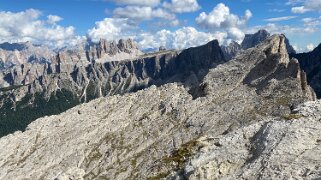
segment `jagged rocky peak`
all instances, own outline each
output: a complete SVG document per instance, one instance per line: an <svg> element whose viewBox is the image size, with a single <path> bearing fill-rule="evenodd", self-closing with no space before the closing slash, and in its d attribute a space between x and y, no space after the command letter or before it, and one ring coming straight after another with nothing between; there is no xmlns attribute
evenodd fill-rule
<svg viewBox="0 0 321 180"><path fill-rule="evenodd" d="M246 34L244 39L241 45L243 49L246 49L254 47L262 42L266 39L271 36L269 32L265 30L260 30L256 33L252 34ZM285 42L287 50L289 54L295 54L296 52L292 46L291 46L289 41L284 35L285 39Z"/></svg>
<svg viewBox="0 0 321 180"><path fill-rule="evenodd" d="M270 32L269 34L266 30L262 29L257 32L253 34L246 34L244 39L242 43L241 44L242 48L245 49L251 48L256 46L257 45L262 42L270 36Z"/></svg>
<svg viewBox="0 0 321 180"><path fill-rule="evenodd" d="M222 46L222 49L226 59L229 60L236 56L238 54L242 51L247 49L252 48L256 46L261 43L269 37L271 36L269 32L263 29L253 34L246 34L244 39L241 44L241 45L234 41L227 46ZM284 36L285 37L285 41L286 47L288 54L295 54L296 52L292 46L290 44L288 39Z"/></svg>
<svg viewBox="0 0 321 180"><path fill-rule="evenodd" d="M280 56L277 58L279 62L277 63L281 64L288 65L289 61L289 57L288 52L286 46L286 37L283 35L275 35L268 39L266 43L260 46L265 46L263 45L267 44L267 47L261 47L266 49L264 50L265 54L266 52L267 58L269 58L275 55Z"/></svg>
<svg viewBox="0 0 321 180"><path fill-rule="evenodd" d="M116 61L135 58L143 54L139 49L136 43L131 39L123 40L125 39L120 39L118 42L114 41L108 41L105 39L99 39L101 40L97 43L93 43L93 42L89 43L89 45L87 49L87 59L90 61L97 59L100 59L109 61L113 60Z"/></svg>
<svg viewBox="0 0 321 180"><path fill-rule="evenodd" d="M260 30L254 34L246 34L241 44L237 43L238 42L233 41L227 46L221 46L223 52L225 57L225 59L230 60L240 53L244 50L255 47L255 46L259 44L268 38L271 35L265 30Z"/></svg>
<svg viewBox="0 0 321 180"><path fill-rule="evenodd" d="M119 44L120 48L127 49L138 49L138 47L135 42L131 39L127 39L127 40L120 39L119 42Z"/></svg>
<svg viewBox="0 0 321 180"><path fill-rule="evenodd" d="M131 39L125 39L127 40L121 39L119 40L117 44L116 41L109 41L105 39L100 39L98 43L94 43L89 47L98 47L106 52L108 52L110 50L116 49L122 52L130 52L130 50L139 49L135 41Z"/></svg>
<svg viewBox="0 0 321 180"><path fill-rule="evenodd" d="M236 56L236 55L242 51L242 46L238 43L236 41L232 41L228 46L221 46L221 48L224 54L225 59L229 60Z"/></svg>
<svg viewBox="0 0 321 180"><path fill-rule="evenodd" d="M219 89L223 92L227 91L227 89L233 88L237 82L241 82L252 87L256 87L256 93L269 97L272 93L275 98L281 96L290 96L288 99L293 96L297 96L298 103L307 100L312 100L316 99L313 89L307 85L306 76L304 72L300 68L298 60L294 59L290 59L286 47L286 39L284 35L273 35L268 38L262 43L253 48L247 50L237 56L229 62L220 66L208 74L206 78L207 84L206 92L211 93L216 96L220 96ZM243 77L238 74L246 74L244 79L238 79ZM221 74L221 76L213 78L213 75ZM291 93L289 94L289 89L291 89ZM216 78L216 82L212 80ZM228 68L223 66L230 66ZM227 84L225 86L221 84Z"/></svg>

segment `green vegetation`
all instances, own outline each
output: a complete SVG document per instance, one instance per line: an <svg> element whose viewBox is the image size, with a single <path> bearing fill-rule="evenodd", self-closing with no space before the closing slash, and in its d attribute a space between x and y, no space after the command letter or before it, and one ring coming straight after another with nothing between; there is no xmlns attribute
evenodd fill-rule
<svg viewBox="0 0 321 180"><path fill-rule="evenodd" d="M95 82L91 81L90 81L88 85L86 90L87 100L88 101L92 100L98 97L98 92L97 94Z"/></svg>
<svg viewBox="0 0 321 180"><path fill-rule="evenodd" d="M19 130L24 131L27 126L33 121L39 118L44 116L55 115L63 112L79 104L80 104L79 100L74 96L72 92L66 90L62 90L53 95L50 98L48 102L43 98L44 94L27 95L20 101L16 103L16 106L11 102L6 100L4 96L0 97L0 101L5 101L4 106L0 108L0 137L1 137ZM14 110L13 107L16 107Z"/></svg>
<svg viewBox="0 0 321 180"><path fill-rule="evenodd" d="M192 156L195 149L196 148L199 146L198 143L198 141L194 140L192 140L184 144L178 149L173 152L172 155L168 156L169 157L165 157L161 160L166 164L169 164L174 163L177 165L177 169L181 168L185 164L188 159L188 158Z"/></svg>
<svg viewBox="0 0 321 180"><path fill-rule="evenodd" d="M201 147L197 140L195 139L194 139L182 145L181 146L180 148L174 151L173 152L170 156L163 157L161 160L162 165L161 165L173 170L178 170L182 169L191 156L195 154L194 153L197 149ZM164 171L154 176L148 177L147 180L159 180L167 177L170 173L170 171Z"/></svg>
<svg viewBox="0 0 321 180"><path fill-rule="evenodd" d="M299 119L303 117L303 115L299 114L287 114L282 117L287 120Z"/></svg>
<svg viewBox="0 0 321 180"><path fill-rule="evenodd" d="M286 106L290 106L288 105L291 104L292 98L291 98L284 96L285 97L280 97L277 99L276 100L275 104L276 102L276 105Z"/></svg>
<svg viewBox="0 0 321 180"><path fill-rule="evenodd" d="M4 92L16 89L21 88L21 87L30 85L31 84L27 84L25 85L15 85L7 87L1 88L0 87L0 91L3 91Z"/></svg>
<svg viewBox="0 0 321 180"><path fill-rule="evenodd" d="M169 172L163 172L165 173L161 173L157 175L152 177L148 177L147 180L159 180L165 178L169 175Z"/></svg>

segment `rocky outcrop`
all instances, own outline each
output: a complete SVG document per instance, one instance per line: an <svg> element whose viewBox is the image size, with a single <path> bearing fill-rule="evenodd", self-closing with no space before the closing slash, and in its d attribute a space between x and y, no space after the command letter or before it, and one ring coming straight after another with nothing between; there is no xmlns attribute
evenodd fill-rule
<svg viewBox="0 0 321 180"><path fill-rule="evenodd" d="M130 50L135 51L135 47L131 41L120 41L116 47L113 42L108 45L103 41L100 41L99 46L96 45L90 46L89 59L78 51L74 52L69 51L58 53L56 57L52 59L50 64L41 65L39 64L30 64L23 66L13 68L1 74L4 82L11 85L6 88L2 88L0 100L2 107L1 111L6 112L0 115L3 124L11 125L17 121L21 124L25 126L33 120L42 116L56 114L76 105L99 97L132 92L154 85L160 85L172 82L177 82L183 84L188 88L197 86L208 71L208 69L225 62L223 55L217 41L215 40L203 46L188 49L180 52L174 51L161 52L138 57L136 59L117 61L99 61L105 57L100 55L101 50L105 56L118 52L122 53ZM31 108L34 115L24 116L26 110L30 111ZM0 130L1 133L6 130ZM30 118L25 120L19 119ZM9 126L2 126L5 128Z"/></svg>
<svg viewBox="0 0 321 180"><path fill-rule="evenodd" d="M259 31L253 34L246 34L244 39L241 44L241 45L234 41L227 46L222 46L222 50L224 54L225 58L225 59L229 60L233 58L244 50L255 47L256 46L261 43L269 37L272 35L265 30L259 30ZM292 46L290 44L288 39L286 37L285 39L286 48L289 55L290 54L296 54L296 52Z"/></svg>
<svg viewBox="0 0 321 180"><path fill-rule="evenodd" d="M238 54L242 51L242 49L241 45L240 45L236 42L234 41L227 46L221 46L225 59L229 60L236 56Z"/></svg>
<svg viewBox="0 0 321 180"><path fill-rule="evenodd" d="M270 33L269 33L265 30L259 30L257 33L253 34L246 34L244 39L242 43L241 44L242 48L244 49L248 49L254 47L262 42L269 37L270 37Z"/></svg>
<svg viewBox="0 0 321 180"><path fill-rule="evenodd" d="M195 179L206 179L210 178L217 179L308 179L318 179L321 175L320 167L321 159L321 143L320 136L321 124L320 120L321 112L321 101L317 102L310 102L303 105L298 109L298 114L292 116L298 119L287 121L280 121L276 119L270 119L268 118L263 121L246 126L226 134L215 136L204 136L198 139L198 143L203 146L186 164L183 171L172 176L194 180Z"/></svg>
<svg viewBox="0 0 321 180"><path fill-rule="evenodd" d="M319 46L312 51L310 52L305 53L293 54L290 56L297 58L299 61L302 69L306 72L307 76L307 80L308 82L315 91L318 97L320 98L321 96L321 80L320 82L321 76L321 43Z"/></svg>
<svg viewBox="0 0 321 180"><path fill-rule="evenodd" d="M117 44L115 41L109 42L103 39L102 39L97 43L91 43L87 44L86 51L86 56L82 55L80 56L86 57L87 61L91 62L92 61L104 62L111 61L118 61L135 58L143 54L143 53L139 51L138 47L135 42L131 39L124 40L120 39Z"/></svg>
<svg viewBox="0 0 321 180"><path fill-rule="evenodd" d="M160 46L159 49L159 51L166 51L167 50L165 46Z"/></svg>
<svg viewBox="0 0 321 180"><path fill-rule="evenodd" d="M117 179L158 179L163 178L216 179L242 179L271 177L288 179L318 178L320 174L320 145L319 140L321 127L320 120L321 102L311 102L299 105L304 102L315 99L309 86L303 87L300 68L296 60L289 58L286 48L284 35L276 35L269 38L255 48L247 50L229 62L212 67L200 84L199 89L193 93L182 85L175 83L166 84L159 87L153 86L135 93L99 98L71 109L59 115L41 118L30 124L25 132L17 132L0 139L0 179L102 179L106 178ZM180 58L195 57L181 62L181 66L188 68L207 63L199 59L206 59L210 62L213 55L220 57L215 48L218 43L214 41L200 48L193 48L179 54ZM195 98L196 92L203 93Z"/></svg>

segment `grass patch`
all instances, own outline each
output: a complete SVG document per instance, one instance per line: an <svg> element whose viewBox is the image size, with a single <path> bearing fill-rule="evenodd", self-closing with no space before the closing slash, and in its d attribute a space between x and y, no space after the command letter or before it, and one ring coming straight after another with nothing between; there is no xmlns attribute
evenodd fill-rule
<svg viewBox="0 0 321 180"><path fill-rule="evenodd" d="M289 106L290 103L292 99L288 97L280 97L277 99L276 100L275 104L283 106Z"/></svg>
<svg viewBox="0 0 321 180"><path fill-rule="evenodd" d="M178 149L173 152L172 155L165 157L162 160L162 162L169 165L174 164L176 165L175 169L179 169L183 167L189 158L190 157L194 154L195 150L199 148L200 147L198 141L196 140L192 140L184 144Z"/></svg>
<svg viewBox="0 0 321 180"><path fill-rule="evenodd" d="M155 176L149 177L148 176L147 180L159 180L167 177L170 173L168 172L163 172L165 173L161 173Z"/></svg>
<svg viewBox="0 0 321 180"><path fill-rule="evenodd" d="M287 115L283 115L283 118L287 120L299 119L305 116L301 115L302 114L285 114Z"/></svg>

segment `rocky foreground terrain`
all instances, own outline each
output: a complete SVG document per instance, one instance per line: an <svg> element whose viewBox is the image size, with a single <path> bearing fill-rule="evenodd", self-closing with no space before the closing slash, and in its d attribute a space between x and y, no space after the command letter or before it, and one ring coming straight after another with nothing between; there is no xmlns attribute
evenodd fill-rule
<svg viewBox="0 0 321 180"><path fill-rule="evenodd" d="M59 115L41 118L31 123L25 132L16 132L0 139L0 179L159 179L317 179L321 177L321 101L316 101L316 95L308 84L305 72L301 70L298 60L289 58L285 37L281 35L273 35L257 46L244 51L230 61L211 67L197 86L188 87L180 83L168 83L159 87L153 86L135 93L98 98L88 103L77 106ZM206 49L212 49L209 44ZM218 53L215 57L221 57Z"/></svg>

